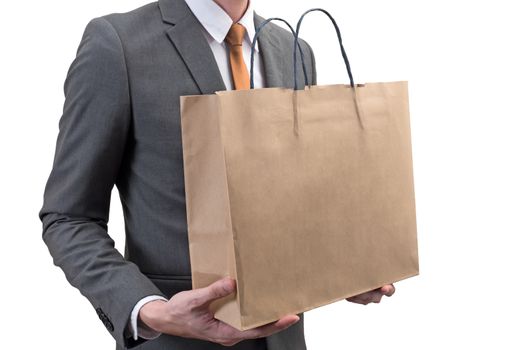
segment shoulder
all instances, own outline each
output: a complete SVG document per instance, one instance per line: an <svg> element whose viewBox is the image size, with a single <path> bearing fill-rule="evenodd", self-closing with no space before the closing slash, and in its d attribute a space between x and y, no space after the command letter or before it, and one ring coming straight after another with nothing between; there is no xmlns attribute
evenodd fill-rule
<svg viewBox="0 0 525 350"><path fill-rule="evenodd" d="M142 6L127 12L113 13L108 14L97 17L91 19L86 26L85 34L92 34L101 40L106 39L118 40L121 44L125 43L134 38L143 39L145 35L151 34L156 29L162 28L162 19L157 1Z"/></svg>
<svg viewBox="0 0 525 350"><path fill-rule="evenodd" d="M295 38L291 31L287 28L282 27L273 22L268 22L263 30L267 30L271 32L271 40L276 40L280 49L280 55L284 56L286 60L291 60L293 51ZM312 49L308 42L299 37L298 42L300 47L304 55L304 61L307 67L309 67L309 74L311 75L313 84L317 84L315 56ZM257 26L265 20L267 20L255 13Z"/></svg>
<svg viewBox="0 0 525 350"><path fill-rule="evenodd" d="M126 29L131 30L133 27L137 30L141 30L143 26L153 21L157 22L161 22L161 16L158 1L155 1L142 6L127 12L111 13L100 17L98 17L107 21L117 29Z"/></svg>
<svg viewBox="0 0 525 350"><path fill-rule="evenodd" d="M271 30L274 35L278 37L281 42L285 45L293 49L294 40L294 36L289 30L282 27L273 22L267 24L268 29ZM299 37L298 41L301 47L307 47L309 52L312 50L310 46L307 41ZM266 20L265 19L261 17L262 20Z"/></svg>
<svg viewBox="0 0 525 350"><path fill-rule="evenodd" d="M160 28L162 23L158 2L153 2L124 13L112 13L90 19L86 25L76 53L76 57L69 70L66 85L75 77L82 76L83 80L88 81L93 80L93 85L97 85L100 81L121 76L124 80L126 69L126 54L130 48L137 48L136 43L141 41L151 33L148 27Z"/></svg>

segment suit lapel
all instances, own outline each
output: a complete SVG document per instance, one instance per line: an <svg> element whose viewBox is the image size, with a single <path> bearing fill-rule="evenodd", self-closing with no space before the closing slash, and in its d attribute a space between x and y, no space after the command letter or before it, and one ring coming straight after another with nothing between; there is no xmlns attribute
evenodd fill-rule
<svg viewBox="0 0 525 350"><path fill-rule="evenodd" d="M216 91L226 90L223 80L213 54L203 33L201 25L183 0L158 0L163 21L172 25L166 32L168 37L183 60L202 94L212 94ZM293 79L290 73L291 69L285 69L284 52L291 48L285 48L280 39L273 31L273 25L269 24L262 29L259 38L259 47L262 58L265 78L267 87L290 87ZM254 12L254 23L257 28L265 20Z"/></svg>
<svg viewBox="0 0 525 350"><path fill-rule="evenodd" d="M285 76L287 71L284 66L285 65L282 44L280 38L273 32L271 22L261 30L258 40L260 52L262 57L264 71L267 87L282 87L286 86L285 82L290 81L290 77ZM265 20L254 12L254 21L256 28Z"/></svg>
<svg viewBox="0 0 525 350"><path fill-rule="evenodd" d="M185 63L199 89L202 94L212 94L216 91L224 90L226 89L212 51L202 31L202 27L191 11L187 6L184 0L159 0L159 6L164 22L174 24L165 32Z"/></svg>

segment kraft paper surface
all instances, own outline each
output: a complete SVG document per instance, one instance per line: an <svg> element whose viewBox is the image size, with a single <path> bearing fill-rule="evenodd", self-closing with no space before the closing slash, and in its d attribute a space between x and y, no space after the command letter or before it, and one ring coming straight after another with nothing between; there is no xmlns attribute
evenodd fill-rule
<svg viewBox="0 0 525 350"><path fill-rule="evenodd" d="M348 85L313 86L303 90L276 88L218 92L212 95L181 96L181 116L188 226L193 288L203 287L225 276L236 278L237 293L212 304L215 317L239 329L248 329L274 321L285 315L307 311L418 274L418 260L408 92L407 82L369 83L354 89Z"/></svg>

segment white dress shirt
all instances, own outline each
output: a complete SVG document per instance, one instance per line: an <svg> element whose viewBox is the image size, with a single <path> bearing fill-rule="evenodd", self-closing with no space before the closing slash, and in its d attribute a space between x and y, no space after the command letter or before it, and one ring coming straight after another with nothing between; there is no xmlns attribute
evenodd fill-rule
<svg viewBox="0 0 525 350"><path fill-rule="evenodd" d="M224 83L227 90L233 90L233 85L229 60L229 52L227 44L224 40L233 22L227 13L218 5L212 0L185 0L189 8L203 27L203 32L212 51ZM133 309L128 324L128 331L136 341L140 337L146 339L156 339L161 333L155 331L144 325L137 325L139 311L142 306L148 302L159 299L167 301L164 297L157 295L151 295L140 300ZM248 70L250 69L251 39L255 36L254 12L252 6L254 0L250 0L247 9L242 17L238 22L246 28L246 32L242 46L243 50L243 57ZM254 57L254 88L261 88L265 86L264 75L258 46L256 43Z"/></svg>

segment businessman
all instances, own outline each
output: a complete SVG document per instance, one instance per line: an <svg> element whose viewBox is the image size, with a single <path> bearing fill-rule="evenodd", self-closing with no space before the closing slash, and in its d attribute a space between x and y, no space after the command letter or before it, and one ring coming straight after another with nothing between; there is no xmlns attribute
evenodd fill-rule
<svg viewBox="0 0 525 350"><path fill-rule="evenodd" d="M52 169L45 189L43 205L39 213L43 226L42 236L56 265L63 270L68 281L88 299L98 316L115 340L117 349L131 348L156 350L181 349L240 349L298 350L306 348L303 331L303 315L288 315L273 323L246 331L239 331L215 319L208 309L210 302L235 292L235 281L226 277L205 288L191 290L191 283L185 205L179 106L179 96L212 93L220 90L249 88L248 62L251 42L256 28L264 19L254 13L250 0L160 0L127 13L108 15L92 19L87 25L64 84L65 99ZM255 50L254 77L256 87L293 87L292 64L293 35L270 22L263 30ZM124 215L126 237L124 257L117 251L107 229L111 191L115 184L118 189ZM358 303L380 302L382 296L394 294L394 286L388 286L348 299ZM314 56L308 44L301 40L308 73L315 85L316 77ZM304 77L299 76L300 87L304 87Z"/></svg>

